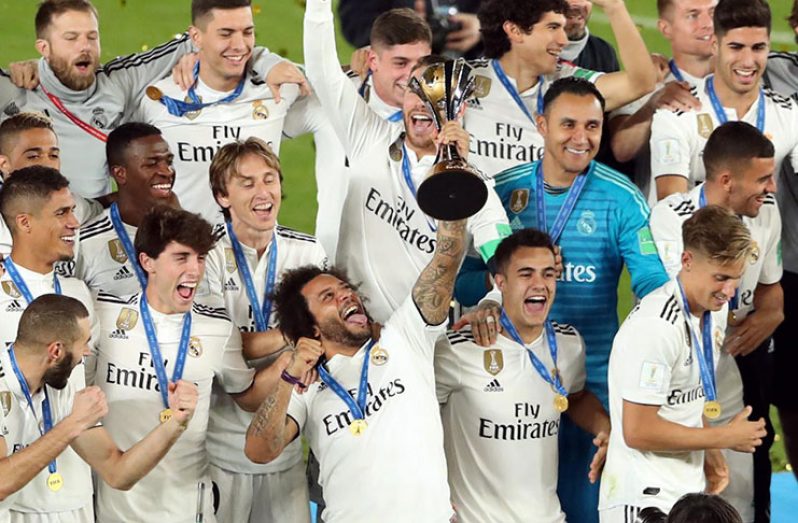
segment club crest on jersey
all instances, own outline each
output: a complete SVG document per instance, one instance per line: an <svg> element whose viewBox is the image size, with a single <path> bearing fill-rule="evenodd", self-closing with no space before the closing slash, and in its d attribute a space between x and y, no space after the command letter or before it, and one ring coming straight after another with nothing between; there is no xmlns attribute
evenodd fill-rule
<svg viewBox="0 0 798 523"><path fill-rule="evenodd" d="M760 255L760 251L757 241L752 240L751 244L750 255L749 263L753 265L759 260Z"/></svg>
<svg viewBox="0 0 798 523"><path fill-rule="evenodd" d="M116 325L118 329L125 330L130 330L134 328L137 323L138 318L139 314L136 310L128 308L122 308L116 321Z"/></svg>
<svg viewBox="0 0 798 523"><path fill-rule="evenodd" d="M595 218L595 214L589 210L584 210L581 215L577 222L577 229L581 235L589 236L592 235L596 230L597 226Z"/></svg>
<svg viewBox="0 0 798 523"><path fill-rule="evenodd" d="M190 356L197 358L201 356L203 352L203 349L199 337L191 336L189 342L188 352Z"/></svg>
<svg viewBox="0 0 798 523"><path fill-rule="evenodd" d="M21 294L15 284L11 281L3 281L1 285L4 292L9 296L13 298L20 298Z"/></svg>
<svg viewBox="0 0 798 523"><path fill-rule="evenodd" d="M708 139L714 129L714 124L711 117L708 113L701 113L697 115L697 128L699 135L706 139Z"/></svg>
<svg viewBox="0 0 798 523"><path fill-rule="evenodd" d="M237 271L237 264L234 252L232 248L225 248L225 267L228 273L232 273Z"/></svg>
<svg viewBox="0 0 798 523"><path fill-rule="evenodd" d="M268 109L262 100L257 100L252 102L252 118L255 120L265 120L269 117L269 113Z"/></svg>
<svg viewBox="0 0 798 523"><path fill-rule="evenodd" d="M128 257L124 249L120 239L116 238L108 241L108 245L109 253L112 259L121 264L127 263Z"/></svg>
<svg viewBox="0 0 798 523"><path fill-rule="evenodd" d="M100 129L104 129L108 127L108 121L103 108L98 107L98 108L93 109L92 113L91 124L95 127Z"/></svg>
<svg viewBox="0 0 798 523"><path fill-rule="evenodd" d="M513 213L517 214L521 212L527 208L529 201L529 189L516 189L511 193L510 204L510 209Z"/></svg>
<svg viewBox="0 0 798 523"><path fill-rule="evenodd" d="M9 391L0 391L0 405L2 408L4 416L8 416L11 409L12 403L12 393Z"/></svg>
<svg viewBox="0 0 798 523"><path fill-rule="evenodd" d="M502 371L504 363L503 360L503 354L501 350L495 349L485 350L483 354L483 364L486 371L490 374L495 376Z"/></svg>
<svg viewBox="0 0 798 523"><path fill-rule="evenodd" d="M192 120L196 119L201 113L201 109L186 112L184 115L187 119ZM184 100L187 103L193 103L194 101L190 97L186 96ZM197 95L197 98L201 104L203 99Z"/></svg>
<svg viewBox="0 0 798 523"><path fill-rule="evenodd" d="M481 75L474 75L475 85L475 89L474 94L475 98L482 98L486 97L490 93L492 82L491 78Z"/></svg>

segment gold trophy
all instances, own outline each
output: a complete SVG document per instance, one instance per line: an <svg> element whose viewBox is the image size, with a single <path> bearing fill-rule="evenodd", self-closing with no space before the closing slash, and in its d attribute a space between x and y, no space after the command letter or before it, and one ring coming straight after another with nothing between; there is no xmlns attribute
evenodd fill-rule
<svg viewBox="0 0 798 523"><path fill-rule="evenodd" d="M461 157L455 144L444 144L439 147L433 168L428 176L420 185L417 192L417 201L422 211L429 216L439 220L452 221L467 218L475 214L484 206L488 195L487 188L478 170ZM411 77L408 88L419 97L430 112L435 126L439 131L447 121L456 119L464 103L474 95L476 81L472 73L472 68L464 59L460 58L428 66L423 72L421 78Z"/></svg>

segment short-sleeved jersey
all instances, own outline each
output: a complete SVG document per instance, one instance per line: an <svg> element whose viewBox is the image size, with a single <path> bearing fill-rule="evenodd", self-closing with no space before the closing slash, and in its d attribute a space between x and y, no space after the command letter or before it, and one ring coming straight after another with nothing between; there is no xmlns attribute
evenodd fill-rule
<svg viewBox="0 0 798 523"><path fill-rule="evenodd" d="M336 264L346 268L353 280L362 282L361 290L369 299L370 312L376 321L383 322L402 304L422 270L429 262L435 249L436 235L434 221L423 213L417 203L414 189L407 184L402 169L404 135L403 123L390 123L375 113L361 97L349 78L341 69L335 52L333 19L329 2L315 0L308 2L305 20L305 55L310 81L345 150L350 164L347 196L343 210ZM499 242L508 232L506 216L494 192L489 190L487 202L482 209L468 220L467 227L476 248L484 259L489 259ZM412 185L417 188L432 168L434 157L428 156L418 159L413 151L407 151Z"/></svg>
<svg viewBox="0 0 798 523"><path fill-rule="evenodd" d="M445 324L434 326L427 325L409 295L386 323L372 351L369 366L366 412L367 429L360 437L353 436L348 428L352 418L347 405L323 382L314 383L303 395L293 394L287 414L296 421L320 464L320 480L326 504L322 519L329 523L373 520L378 513L380 522L434 521L447 522L452 514L447 483L442 427L435 390L433 351L435 340L445 332ZM365 346L351 357L335 354L327 363L327 370L347 390L356 396L365 352ZM387 361L374 361L374 352L378 347L387 353Z"/></svg>
<svg viewBox="0 0 798 523"><path fill-rule="evenodd" d="M464 117L464 127L471 134L469 162L481 170L487 177L492 178L500 172L520 164L532 162L542 158L544 150L543 138L539 133L535 123L527 117L501 82L494 69L493 60L479 60L474 62L474 75L479 77L484 90L479 97L470 100ZM554 74L544 76L542 82L519 94L532 117L536 116L538 96L543 96L552 83L558 79L574 76L586 79L594 83L603 73L583 69L561 59ZM507 76L509 82L517 89L515 80Z"/></svg>
<svg viewBox="0 0 798 523"><path fill-rule="evenodd" d="M214 386L208 427L207 446L211 463L228 471L250 474L263 474L281 471L290 468L302 459L302 445L298 439L288 446L277 459L267 464L255 464L244 455L244 448L247 430L254 415L242 410L228 394ZM219 230L221 236L207 258L205 275L212 295L223 296L226 311L241 332L255 332L256 328L251 306L237 264L226 229L223 225ZM278 284L284 271L307 265L327 267L327 259L321 246L314 237L300 233L284 227L276 226L272 242L259 259L256 250L242 244L242 249L249 265L257 294L262 304L266 283L270 251L277 244L278 254L275 280ZM268 360L249 363L257 368L266 364ZM271 313L269 321L271 327L276 326L275 314Z"/></svg>
<svg viewBox="0 0 798 523"><path fill-rule="evenodd" d="M452 501L457 508L458 520L464 523L531 521L543 523L562 523L566 520L557 497L558 436L561 413L554 408L555 391L540 376L532 365L527 350L532 351L548 369L555 369L545 333L525 348L505 336L498 336L496 343L487 348L477 345L469 328L458 332L452 330L436 344L435 361L436 385L441 411ZM564 386L569 393L581 391L585 383L585 350L581 337L572 326L553 323L557 345L557 368Z"/></svg>
<svg viewBox="0 0 798 523"><path fill-rule="evenodd" d="M607 458L602 476L599 507L604 510L626 504L641 507L653 506L667 512L681 495L704 490L703 451L665 452L641 451L628 447L624 441L623 420L623 402L659 406L658 415L667 421L694 428L703 427L704 394L696 352L691 340L675 279L646 296L624 321L614 341L609 370L610 415L612 428ZM725 305L722 310L712 313L713 367L717 364L724 338L727 309ZM692 327L700 338L700 319L691 315Z"/></svg>
<svg viewBox="0 0 798 523"><path fill-rule="evenodd" d="M780 251L781 235L781 220L774 195L769 193L756 218L743 216L742 220L748 228L755 244L754 250L739 286L737 307L734 312L737 319L742 320L753 310L754 293L758 284L773 284L780 281L782 274L782 263ZM681 269L681 258L684 248L682 236L682 224L700 208L701 185L684 194L673 194L658 203L652 210L650 221L651 231L661 259L670 277L675 277Z"/></svg>
<svg viewBox="0 0 798 523"><path fill-rule="evenodd" d="M207 471L208 460L205 445L212 385L216 381L227 393L241 393L251 385L254 373L243 360L240 334L223 310L194 302L191 310L192 326L183 379L197 385L199 393L197 406L187 429L156 467L127 492L115 490L102 482L98 483L97 504L97 519L104 522L149 521L157 519L187 523L195 520L200 482L210 487ZM95 382L105 393L110 408L103 424L120 449L127 450L159 425L159 413L164 409L141 314L139 293L125 299L99 292L96 302L96 309L100 322L100 334L97 343L97 370ZM167 375L171 380L182 330L183 314L162 314L150 307L154 325Z"/></svg>
<svg viewBox="0 0 798 523"><path fill-rule="evenodd" d="M704 147L713 130L720 125L706 90L707 78L690 91L701 101L701 109L684 112L661 109L654 114L651 130L650 146L651 156L651 171L654 178L667 175L677 175L687 178L689 189L705 180L705 171L702 159ZM764 134L774 142L777 169L789 155L793 165L798 165L798 105L792 100L765 88L764 92L765 112ZM757 122L759 98L741 119L732 108L723 108L729 121L741 120L755 126Z"/></svg>
<svg viewBox="0 0 798 523"><path fill-rule="evenodd" d="M0 100L0 109L4 118L21 111L34 111L46 113L52 120L61 148L61 172L71 181L71 190L85 197L97 197L110 192L110 178L107 173L106 165L105 142L89 134L71 121L47 96L46 91L59 98L63 104L73 115L103 134L107 134L123 122L148 83L169 73L180 57L193 49L187 33L180 37L144 53L121 57L105 64L97 71L95 83L83 91L73 91L62 84L44 59L40 60L38 69L41 85L33 90L17 89L14 98ZM10 83L10 78L0 76L0 83Z"/></svg>
<svg viewBox="0 0 798 523"><path fill-rule="evenodd" d="M83 386L71 378L64 389L58 389L45 385L32 395L34 412L30 407L13 370L7 348L3 346L0 350L0 424L0 436L5 439L8 455L12 455L32 444L41 437L40 428L43 424L42 406L46 388L54 426L70 414L75 393ZM2 514L4 508L26 513L64 512L79 509L91 503L92 493L90 470L71 448L67 447L56 459L56 470L64 477L64 485L60 491L52 492L47 486L47 479L50 474L48 467L44 467L35 477L18 492L0 504L0 521L4 521ZM78 364L72 376L83 373L83 364ZM69 484L74 480L78 484Z"/></svg>
<svg viewBox="0 0 798 523"><path fill-rule="evenodd" d="M563 272L559 280L557 296L549 317L555 321L572 324L584 338L587 349L587 386L606 406L607 366L613 338L618 327L617 310L617 288L622 269L625 264L631 276L633 292L640 298L668 281L648 228L649 209L641 193L625 176L597 162L593 162L586 175L587 181L559 241L563 256ZM513 230L536 226L536 163L522 165L496 176L496 190L506 210ZM553 224L568 194L546 190L544 197L547 224Z"/></svg>

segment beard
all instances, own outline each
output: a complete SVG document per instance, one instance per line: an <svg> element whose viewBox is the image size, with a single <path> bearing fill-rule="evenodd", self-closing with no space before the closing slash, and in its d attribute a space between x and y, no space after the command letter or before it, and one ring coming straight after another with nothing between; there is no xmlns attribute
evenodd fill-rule
<svg viewBox="0 0 798 523"><path fill-rule="evenodd" d="M61 390L65 388L74 367L74 358L71 352L66 352L66 353L63 359L53 367L46 370L43 379L44 383L49 386L56 389Z"/></svg>
<svg viewBox="0 0 798 523"><path fill-rule="evenodd" d="M361 334L352 332L348 330L345 324L338 320L334 319L328 319L319 325L319 330L324 338L337 343L352 347L358 347L362 345L371 338L371 329ZM366 313L370 326L371 320L370 316Z"/></svg>
<svg viewBox="0 0 798 523"><path fill-rule="evenodd" d="M75 91L82 91L90 87L95 82L95 71L99 64L96 59L87 54L77 58L76 61L86 61L90 62L89 73L85 75L78 74L67 60L56 56L51 56L48 62L50 67L55 75L62 84L68 88Z"/></svg>

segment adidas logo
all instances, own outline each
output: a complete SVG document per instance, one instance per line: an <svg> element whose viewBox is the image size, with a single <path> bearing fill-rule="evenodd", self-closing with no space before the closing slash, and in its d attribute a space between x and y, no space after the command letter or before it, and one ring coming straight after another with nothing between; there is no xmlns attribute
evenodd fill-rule
<svg viewBox="0 0 798 523"><path fill-rule="evenodd" d="M483 390L485 392L503 392L503 388L500 384L497 379L493 379Z"/></svg>
<svg viewBox="0 0 798 523"><path fill-rule="evenodd" d="M113 280L115 280L116 281L133 277L133 275L130 270L126 266L122 266L120 270L114 275Z"/></svg>
<svg viewBox="0 0 798 523"><path fill-rule="evenodd" d="M466 102L467 106L468 107L473 109L482 110L481 102L476 98L472 98L474 99L471 99Z"/></svg>
<svg viewBox="0 0 798 523"><path fill-rule="evenodd" d="M115 329L110 333L109 338L116 339L128 339L128 337L125 331L121 329Z"/></svg>
<svg viewBox="0 0 798 523"><path fill-rule="evenodd" d="M238 291L239 289L238 285L235 282L231 277L224 285L224 290L227 291Z"/></svg>
<svg viewBox="0 0 798 523"><path fill-rule="evenodd" d="M10 303L6 309L6 312L21 312L24 310L23 308L18 301L15 300Z"/></svg>

